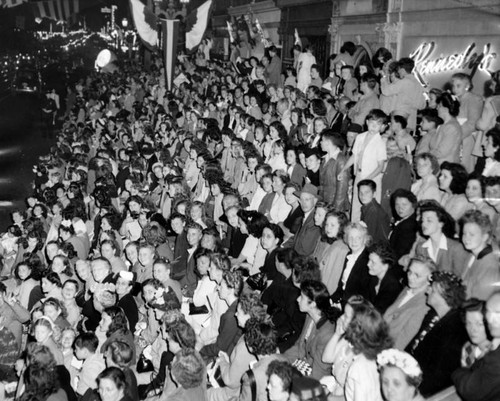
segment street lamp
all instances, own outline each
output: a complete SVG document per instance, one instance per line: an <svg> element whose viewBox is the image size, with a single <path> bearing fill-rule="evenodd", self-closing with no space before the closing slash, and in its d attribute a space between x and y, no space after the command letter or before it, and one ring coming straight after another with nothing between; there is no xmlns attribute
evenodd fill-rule
<svg viewBox="0 0 500 401"><path fill-rule="evenodd" d="M176 15L181 14L184 18L187 13L186 7L190 0L177 0L181 5L180 9L176 5L176 0L154 0L156 12L156 14L164 14L167 19L175 19Z"/></svg>
<svg viewBox="0 0 500 401"><path fill-rule="evenodd" d="M125 29L127 29L128 25L128 21L127 18L123 18L121 22L122 23L122 27Z"/></svg>

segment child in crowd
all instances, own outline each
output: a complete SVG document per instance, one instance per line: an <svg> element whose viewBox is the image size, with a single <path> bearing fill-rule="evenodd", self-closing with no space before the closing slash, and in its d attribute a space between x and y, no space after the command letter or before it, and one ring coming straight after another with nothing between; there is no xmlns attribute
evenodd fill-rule
<svg viewBox="0 0 500 401"><path fill-rule="evenodd" d="M106 366L103 355L97 351L99 341L93 332L87 332L79 335L74 341L75 355L78 360L83 361L82 367L76 377L73 387L76 393L80 396L84 396L87 391L98 388L96 380L100 372L105 369Z"/></svg>

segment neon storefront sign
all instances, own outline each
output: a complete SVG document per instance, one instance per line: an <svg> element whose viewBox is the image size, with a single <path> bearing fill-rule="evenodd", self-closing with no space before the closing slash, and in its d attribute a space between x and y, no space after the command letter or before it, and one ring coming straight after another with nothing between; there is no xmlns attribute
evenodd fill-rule
<svg viewBox="0 0 500 401"><path fill-rule="evenodd" d="M468 71L472 77L478 69L481 71L487 71L491 64L496 58L497 54L492 51L490 43L485 44L480 54L476 50L476 44L472 43L465 48L462 52L448 55L440 54L437 58L433 58L433 54L437 44L433 42L423 42L408 56L415 61L415 66L414 73L422 84L426 84L424 77L429 75L460 70Z"/></svg>

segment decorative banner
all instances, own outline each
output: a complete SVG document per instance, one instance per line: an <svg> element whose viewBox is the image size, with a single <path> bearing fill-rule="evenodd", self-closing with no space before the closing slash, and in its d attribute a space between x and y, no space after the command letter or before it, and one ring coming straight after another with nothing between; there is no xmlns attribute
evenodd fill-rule
<svg viewBox="0 0 500 401"><path fill-rule="evenodd" d="M177 55L178 34L179 28L179 20L171 20L161 19L162 31L162 41L165 63L164 61L167 88L170 92L172 89L173 78L175 66L175 62Z"/></svg>
<svg viewBox="0 0 500 401"><path fill-rule="evenodd" d="M157 27L158 21L158 17L147 7L139 0L130 0L131 11L133 16L134 23L138 33L145 45L151 50L156 51L158 44L158 31Z"/></svg>
<svg viewBox="0 0 500 401"><path fill-rule="evenodd" d="M64 21L69 19L72 15L77 14L80 10L80 4L79 0L52 0L50 1L45 1L33 3L34 9L35 19L39 19L46 18L58 21Z"/></svg>
<svg viewBox="0 0 500 401"><path fill-rule="evenodd" d="M6 8L10 8L18 6L28 1L29 0L0 0L0 7Z"/></svg>
<svg viewBox="0 0 500 401"><path fill-rule="evenodd" d="M212 8L212 0L208 0L194 11L187 16L186 23L186 46L187 50L191 51L195 48L200 44L202 40L208 24L209 15Z"/></svg>

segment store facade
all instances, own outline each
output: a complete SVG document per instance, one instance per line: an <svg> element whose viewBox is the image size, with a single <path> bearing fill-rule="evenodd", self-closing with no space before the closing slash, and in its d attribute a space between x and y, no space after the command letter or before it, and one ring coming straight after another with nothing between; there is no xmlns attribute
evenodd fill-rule
<svg viewBox="0 0 500 401"><path fill-rule="evenodd" d="M388 24L395 27L394 42L397 57L411 56L416 62L415 74L425 86L443 88L453 73L462 72L472 75L475 93L482 94L485 85L490 78L490 73L500 69L500 17L500 3L489 0L478 0L460 3L450 0L424 0L414 1L396 0L391 3L391 8L388 14Z"/></svg>

